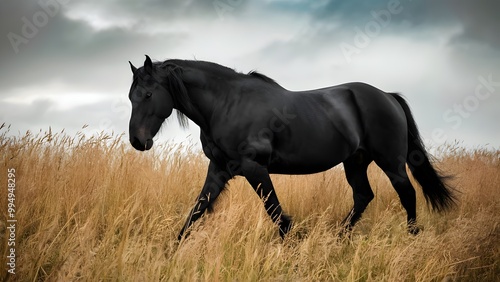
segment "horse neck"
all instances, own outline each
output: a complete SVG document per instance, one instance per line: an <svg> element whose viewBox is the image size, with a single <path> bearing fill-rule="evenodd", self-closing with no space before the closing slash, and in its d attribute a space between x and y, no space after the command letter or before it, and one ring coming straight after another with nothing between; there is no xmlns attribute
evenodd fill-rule
<svg viewBox="0 0 500 282"><path fill-rule="evenodd" d="M176 103L175 108L197 124L203 131L209 131L209 122L213 114L214 109L224 101L230 87L226 82L220 83L213 83L213 72L194 66L196 65L176 62L176 64L182 68L182 81L187 91L188 99L188 104Z"/></svg>

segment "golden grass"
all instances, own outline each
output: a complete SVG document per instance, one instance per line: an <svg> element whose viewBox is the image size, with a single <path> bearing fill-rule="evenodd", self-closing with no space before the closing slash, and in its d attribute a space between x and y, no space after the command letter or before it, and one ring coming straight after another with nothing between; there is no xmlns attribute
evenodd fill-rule
<svg viewBox="0 0 500 282"><path fill-rule="evenodd" d="M16 168L16 196L16 245L17 263L15 276L9 275L3 262L0 278L22 281L89 281L100 280L123 281L496 281L500 275L499 259L500 251L500 204L499 195L500 151L463 149L458 147L448 147L437 165L456 176L451 184L461 191L459 205L454 211L441 215L429 212L418 187L418 221L426 229L416 237L406 234L405 214L395 193L384 174L375 166L370 167L370 179L376 198L369 206L350 238L339 239L337 226L352 206L351 193L341 168L335 168L323 173L305 176L272 176L285 211L293 216L296 224L284 242L280 239L276 228L269 219L258 197L242 178L233 179L215 206L215 211L196 223L190 237L179 244L176 237L204 181L207 161L203 156L187 148L162 145L147 153L136 152L119 136L69 136L63 133L28 134L17 137L7 137L7 128L0 128L1 169L0 234L2 238L0 253L4 261L7 255L7 232L5 228L7 217L6 177L8 168Z"/></svg>

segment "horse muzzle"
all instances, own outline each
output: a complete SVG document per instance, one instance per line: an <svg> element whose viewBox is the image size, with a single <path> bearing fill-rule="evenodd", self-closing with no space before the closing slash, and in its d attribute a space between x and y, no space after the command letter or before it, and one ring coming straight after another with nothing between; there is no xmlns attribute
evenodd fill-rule
<svg viewBox="0 0 500 282"><path fill-rule="evenodd" d="M143 151L151 149L153 145L153 140L150 138L148 138L144 140L142 140L137 137L133 136L133 137L131 136L130 140L131 144L136 150Z"/></svg>

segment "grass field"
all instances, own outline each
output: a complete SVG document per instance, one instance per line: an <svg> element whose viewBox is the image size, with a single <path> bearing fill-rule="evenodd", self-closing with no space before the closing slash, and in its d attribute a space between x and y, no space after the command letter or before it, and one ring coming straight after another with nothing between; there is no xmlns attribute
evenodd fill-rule
<svg viewBox="0 0 500 282"><path fill-rule="evenodd" d="M453 145L441 149L437 166L456 177L450 182L459 192L459 207L446 214L436 214L429 211L418 186L418 220L424 231L416 236L407 235L405 220L406 216L395 193L384 174L375 166L370 167L369 178L376 196L349 238L338 238L339 224L352 206L351 192L340 166L323 173L305 176L272 176L285 211L294 218L295 226L283 242L257 196L243 178L233 179L211 213L195 224L190 237L179 244L176 238L203 183L208 162L202 155L187 148L161 145L146 153L135 152L128 143L116 136L69 136L64 133L29 134L16 137L7 137L7 127L0 130L1 163L0 226L2 264L0 280L25 281L319 281L497 281L500 276L500 150L468 150ZM15 169L15 210L16 228L15 233L16 275L9 275L5 261L10 252L8 222L7 171L10 167Z"/></svg>

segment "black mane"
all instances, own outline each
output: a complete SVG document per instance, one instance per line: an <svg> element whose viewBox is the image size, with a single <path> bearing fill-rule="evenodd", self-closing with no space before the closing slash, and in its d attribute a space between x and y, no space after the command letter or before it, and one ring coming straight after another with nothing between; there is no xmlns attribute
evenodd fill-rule
<svg viewBox="0 0 500 282"><path fill-rule="evenodd" d="M254 70L250 71L247 75L255 77L271 84L279 85L278 84L276 81L269 77L261 73Z"/></svg>
<svg viewBox="0 0 500 282"><path fill-rule="evenodd" d="M272 84L279 85L276 81L269 77L255 70L248 72L247 74L239 72L231 68L215 63L207 61L189 60L179 60L175 59L173 60L167 60L161 64L162 66L167 65L176 65L181 67L184 65L195 68L199 68L207 71L212 73L217 72L220 74L227 75L228 77L240 75L248 76L256 78L268 83Z"/></svg>
<svg viewBox="0 0 500 282"><path fill-rule="evenodd" d="M166 80L166 84L165 86L170 93L176 93L171 97L174 99L174 103L182 107L188 111L192 106L187 90L182 79L182 68L175 64L168 61L164 62L159 66L167 71ZM179 110L177 110L177 116L179 124L183 128L187 128L189 124L188 118Z"/></svg>
<svg viewBox="0 0 500 282"><path fill-rule="evenodd" d="M174 93L173 98L175 103L186 109L193 107L183 81L182 78L183 66L201 69L206 71L209 73L217 73L231 78L237 76L243 76L255 78L270 84L276 85L281 87L276 81L261 73L253 70L246 74L238 72L231 68L211 62L206 61L188 60L180 60L174 59L156 63L162 69L163 69L167 72L166 77L167 82L165 86L169 92ZM189 124L188 119L181 111L177 110L177 115L180 126L184 128L187 128Z"/></svg>

